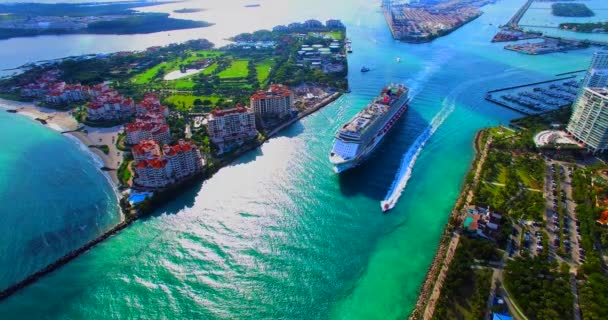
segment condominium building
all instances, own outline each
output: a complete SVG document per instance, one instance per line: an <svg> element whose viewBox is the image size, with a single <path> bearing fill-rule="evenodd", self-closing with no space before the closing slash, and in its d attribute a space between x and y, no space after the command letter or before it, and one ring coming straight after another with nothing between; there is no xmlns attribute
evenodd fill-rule
<svg viewBox="0 0 608 320"><path fill-rule="evenodd" d="M255 116L251 109L238 105L236 108L224 110L217 110L211 113L207 118L207 128L211 141L219 147L219 155L225 151L225 147L229 144L241 144L245 141L256 137L258 133L255 127Z"/></svg>
<svg viewBox="0 0 608 320"><path fill-rule="evenodd" d="M150 160L161 156L160 148L157 142L153 140L142 140L136 145L132 149L132 153L135 161L138 162L144 160Z"/></svg>
<svg viewBox="0 0 608 320"><path fill-rule="evenodd" d="M590 67L590 69L608 69L608 50L598 50L593 54L592 61Z"/></svg>
<svg viewBox="0 0 608 320"><path fill-rule="evenodd" d="M608 88L583 88L582 92L575 103L571 118L567 127L567 131L575 137L579 141L585 144L588 149L594 152L602 152L608 148Z"/></svg>
<svg viewBox="0 0 608 320"><path fill-rule="evenodd" d="M125 126L126 138L125 142L130 145L134 145L139 143L144 140L153 140L161 144L168 144L171 140L170 127L163 122L161 123L139 119L139 118Z"/></svg>
<svg viewBox="0 0 608 320"><path fill-rule="evenodd" d="M608 86L608 50L601 50L593 53L592 61L589 67L581 85L581 88L590 87L599 88ZM581 95L583 92L581 89Z"/></svg>
<svg viewBox="0 0 608 320"><path fill-rule="evenodd" d="M165 160L158 157L151 159L145 159L137 162L134 168L136 175L134 179L135 185L146 188L155 189L163 188L169 185L173 181L169 178L171 175L171 170L166 159Z"/></svg>
<svg viewBox="0 0 608 320"><path fill-rule="evenodd" d="M203 170L204 160L197 146L190 142L180 140L177 145L163 147L162 154L157 154L157 146L153 141L146 146L137 149L142 152L137 155L135 169L136 174L134 181L136 187L142 187L150 189L158 189L163 188L178 182ZM136 156L136 152L134 147L134 156Z"/></svg>
<svg viewBox="0 0 608 320"><path fill-rule="evenodd" d="M261 119L270 117L271 118L283 118L291 114L292 108L294 104L294 94L287 86L279 84L273 84L266 90L260 90L251 96L250 101L250 105L256 116Z"/></svg>
<svg viewBox="0 0 608 320"><path fill-rule="evenodd" d="M136 105L136 114L138 117L142 116L146 114L154 113L162 115L166 118L169 114L169 111L167 107L161 105L158 97L154 94L147 94L141 102Z"/></svg>
<svg viewBox="0 0 608 320"><path fill-rule="evenodd" d="M179 140L177 144L172 146L166 145L163 148L163 159L168 160L168 165L172 171L172 179L180 179L202 171L204 162L200 151L196 145L189 141Z"/></svg>

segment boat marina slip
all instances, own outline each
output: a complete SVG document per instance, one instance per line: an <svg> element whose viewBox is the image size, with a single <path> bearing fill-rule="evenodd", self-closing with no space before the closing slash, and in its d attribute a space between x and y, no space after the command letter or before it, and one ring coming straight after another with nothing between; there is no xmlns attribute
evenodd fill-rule
<svg viewBox="0 0 608 320"><path fill-rule="evenodd" d="M197 182L155 210L36 282L0 302L0 318L5 319L99 319L134 318L217 319L229 318L316 319L404 319L414 310L422 286L474 156L473 141L477 131L522 116L516 112L485 100L487 91L556 79L557 74L586 69L593 49L533 56L505 50L503 44L490 42L525 0L502 0L481 7L482 15L432 42L415 44L395 41L377 1L295 1L268 0L255 7L245 7L249 2L211 0L146 7L144 11L165 12L201 6L206 10L171 15L214 23L195 32L183 30L143 35L72 35L0 40L0 55L0 68L11 69L32 62L75 55L135 50L205 37L219 46L236 34L311 19L337 18L346 24L353 54L348 55L349 93L333 97L333 102L287 127L259 147L250 150L203 182ZM0 155L1 243L14 243L14 247L0 246L3 287L10 285L107 231L122 221L115 192L94 158L65 136L25 117L1 111L0 116L0 140L5 147ZM336 175L328 158L338 130L378 96L379 91L390 83L401 83L410 90L408 107L367 160L356 167ZM381 214L383 205L391 207L390 214ZM19 108L0 102L7 110ZM36 114L35 118L48 119L48 115ZM372 71L359 72L364 65Z"/></svg>

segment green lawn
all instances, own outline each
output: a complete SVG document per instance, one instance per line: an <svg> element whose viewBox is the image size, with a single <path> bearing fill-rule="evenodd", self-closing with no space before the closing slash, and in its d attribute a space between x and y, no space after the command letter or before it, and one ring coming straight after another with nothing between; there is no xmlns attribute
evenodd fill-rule
<svg viewBox="0 0 608 320"><path fill-rule="evenodd" d="M502 184L506 184L507 176L507 171L505 167L504 166L500 166L500 171L498 175L497 180L496 182Z"/></svg>
<svg viewBox="0 0 608 320"><path fill-rule="evenodd" d="M179 58L169 61L161 63L149 69L144 72L137 75L133 78L133 82L137 84L144 84L152 81L161 69L163 70L165 74L179 69L180 64L184 64L192 62L200 59L207 58L212 58L217 57L223 54L220 52L209 50L201 50L199 51L189 52L187 57L183 57ZM217 64L214 68L217 68ZM210 68L214 66L212 65ZM206 72L206 70L202 72Z"/></svg>
<svg viewBox="0 0 608 320"><path fill-rule="evenodd" d="M344 38L344 36L342 32L338 31L333 31L329 32L309 32L308 35L317 34L329 35L336 40L343 40Z"/></svg>
<svg viewBox="0 0 608 320"><path fill-rule="evenodd" d="M227 69L222 71L218 75L220 79L229 78L243 78L247 77L248 73L248 69L249 61L247 60L236 60L231 63L231 65Z"/></svg>
<svg viewBox="0 0 608 320"><path fill-rule="evenodd" d="M178 110L183 111L189 111L193 107L195 99L200 99L201 101L208 100L212 102L213 107L221 97L215 96L202 96L180 95L174 95L165 99L166 102L171 103L177 106Z"/></svg>
<svg viewBox="0 0 608 320"><path fill-rule="evenodd" d="M257 64L256 65L256 69L258 82L262 85L265 83L268 78L269 75L271 70L274 65L274 61L270 59L267 59Z"/></svg>
<svg viewBox="0 0 608 320"><path fill-rule="evenodd" d="M537 181L533 179L532 178L529 173L528 173L524 170L520 168L519 167L516 171L523 183L527 188L536 189L542 189L542 182Z"/></svg>
<svg viewBox="0 0 608 320"><path fill-rule="evenodd" d="M210 67L205 68L202 72L204 75L208 75L211 74L217 69L218 65L217 63L214 63L209 66Z"/></svg>

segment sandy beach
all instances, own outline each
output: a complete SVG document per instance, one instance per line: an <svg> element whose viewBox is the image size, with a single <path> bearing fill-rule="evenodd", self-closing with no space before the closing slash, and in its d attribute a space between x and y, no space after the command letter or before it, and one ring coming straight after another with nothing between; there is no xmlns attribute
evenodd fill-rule
<svg viewBox="0 0 608 320"><path fill-rule="evenodd" d="M0 107L6 108L8 110L15 110L20 114L27 116L33 119L39 118L46 121L48 126L58 131L68 131L77 129L79 125L77 121L72 116L70 112L66 111L60 111L37 106L35 104L27 102L22 102L0 99Z"/></svg>
<svg viewBox="0 0 608 320"><path fill-rule="evenodd" d="M115 143L119 133L123 130L123 126L117 126L109 128L97 128L81 125L72 116L69 111L62 111L36 106L34 103L22 102L0 99L0 108L4 108L7 110L16 110L18 114L26 116L34 120L38 118L46 121L46 126L60 132L70 131L74 132L64 133L78 139L81 143L85 145L90 152L103 163L102 167L113 169L107 172L116 187L119 183L115 169L119 167L123 157L123 152L117 149ZM106 145L110 148L107 155L99 149L88 147L92 145ZM77 129L82 127L79 131L72 131Z"/></svg>

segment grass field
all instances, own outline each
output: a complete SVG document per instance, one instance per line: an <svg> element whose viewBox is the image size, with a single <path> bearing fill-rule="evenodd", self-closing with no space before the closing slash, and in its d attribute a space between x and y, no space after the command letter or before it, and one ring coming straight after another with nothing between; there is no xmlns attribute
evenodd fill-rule
<svg viewBox="0 0 608 320"><path fill-rule="evenodd" d="M161 70L163 70L165 74L179 69L180 64L189 63L200 59L207 58L219 57L223 53L219 52L210 50L203 50L199 51L190 52L188 57L183 58L179 58L174 60L161 63L149 69L142 73L137 75L133 79L134 84L144 84L152 81ZM202 71L204 72L208 70Z"/></svg>
<svg viewBox="0 0 608 320"><path fill-rule="evenodd" d="M247 77L248 73L248 69L249 61L247 60L236 60L232 62L232 64L227 69L222 71L218 75L220 79L229 78L243 78Z"/></svg>
<svg viewBox="0 0 608 320"><path fill-rule="evenodd" d="M336 40L343 40L344 38L343 33L338 31L332 31L330 32L320 32L320 34L329 35ZM309 36L315 33L317 32L309 32Z"/></svg>
<svg viewBox="0 0 608 320"><path fill-rule="evenodd" d="M216 69L217 69L218 65L217 63L213 63L202 71L203 74L206 75L212 74Z"/></svg>
<svg viewBox="0 0 608 320"><path fill-rule="evenodd" d="M215 96L200 96L178 95L174 95L165 99L166 102L174 104L178 110L183 111L189 111L193 107L195 99L200 99L201 101L208 100L212 102L213 107L221 97Z"/></svg>
<svg viewBox="0 0 608 320"><path fill-rule="evenodd" d="M261 86L262 85L267 81L265 80L267 80L271 70L274 65L274 61L270 59L266 59L256 65L257 79Z"/></svg>

